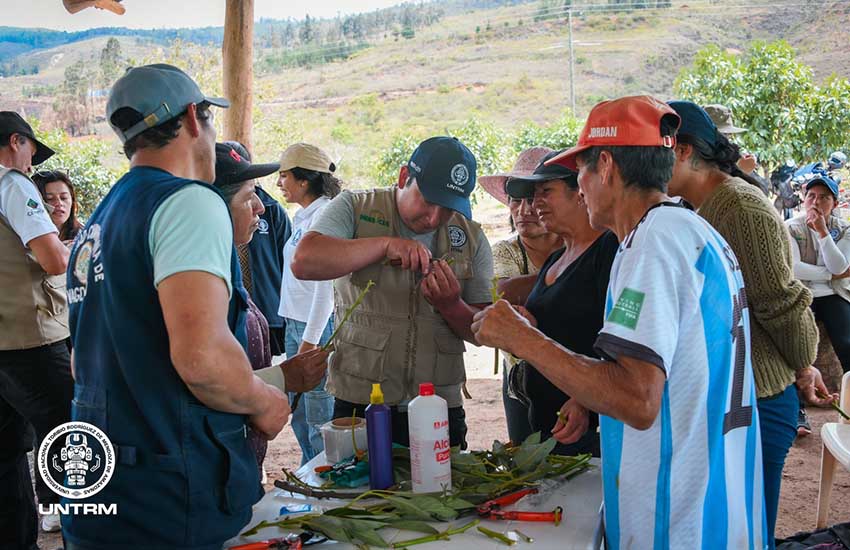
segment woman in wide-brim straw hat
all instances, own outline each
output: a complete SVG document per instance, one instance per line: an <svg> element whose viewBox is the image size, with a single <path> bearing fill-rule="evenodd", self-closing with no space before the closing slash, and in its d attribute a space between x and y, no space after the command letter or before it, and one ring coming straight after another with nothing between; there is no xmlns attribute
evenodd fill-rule
<svg viewBox="0 0 850 550"><path fill-rule="evenodd" d="M545 147L532 147L521 152L512 170L508 172L478 177L478 182L490 195L509 208L509 221L514 233L493 245L494 276L499 280L500 291L512 302L523 304L524 300L534 283L536 274L551 253L562 245L558 236L547 232L540 222L530 200L510 200L504 188L510 177L530 176L543 157L553 151ZM506 355L503 360L503 384L502 393L510 440L519 443L532 432L528 417L528 408L509 393L508 386L508 374L516 359Z"/></svg>
<svg viewBox="0 0 850 550"><path fill-rule="evenodd" d="M281 155L278 185L286 202L297 204L301 207L293 216L292 233L284 246L284 260L279 313L285 320L285 350L288 357L310 350L327 343L333 331L333 281L310 281L296 279L291 270L292 260L299 241L309 230L317 216L340 191L341 181L334 176L336 166L328 154L316 146L304 143L296 143L285 150ZM324 378L313 390L302 394L300 406L293 410L291 424L302 451L302 465L324 450L320 427L332 418L334 399L325 389ZM290 393L290 403L295 399L295 394Z"/></svg>

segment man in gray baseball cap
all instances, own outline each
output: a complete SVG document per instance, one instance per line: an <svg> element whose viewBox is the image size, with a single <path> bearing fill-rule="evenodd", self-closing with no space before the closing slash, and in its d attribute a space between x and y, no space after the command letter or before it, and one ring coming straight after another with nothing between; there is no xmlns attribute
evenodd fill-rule
<svg viewBox="0 0 850 550"><path fill-rule="evenodd" d="M245 352L247 296L242 281L227 204L214 187L216 133L211 106L228 107L227 100L205 96L191 78L176 67L161 64L132 68L115 83L108 100L107 119L122 142L131 167L103 200L76 241L69 260L68 289L76 387L72 420L93 423L109 437L116 452L114 475L92 501L117 504L118 514L105 523L102 518L79 515L62 516L66 549L161 548L190 549L219 548L251 519L251 507L262 495L256 460L246 441L246 423L266 439L274 438L286 423L290 409L283 388L284 370L290 391L303 391L314 387L324 374L327 353L318 350L289 359L284 366L253 372Z"/></svg>

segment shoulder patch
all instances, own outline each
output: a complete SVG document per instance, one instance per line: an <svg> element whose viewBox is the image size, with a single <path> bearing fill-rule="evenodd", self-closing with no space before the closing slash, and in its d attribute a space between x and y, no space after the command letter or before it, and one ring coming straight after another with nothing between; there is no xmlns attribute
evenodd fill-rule
<svg viewBox="0 0 850 550"><path fill-rule="evenodd" d="M645 293L625 287L621 293L616 303L610 312L607 320L633 330L635 329L638 323L645 296Z"/></svg>

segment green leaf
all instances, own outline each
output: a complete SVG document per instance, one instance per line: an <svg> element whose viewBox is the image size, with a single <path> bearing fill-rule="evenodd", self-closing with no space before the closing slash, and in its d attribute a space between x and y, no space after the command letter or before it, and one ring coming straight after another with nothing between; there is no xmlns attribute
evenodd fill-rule
<svg viewBox="0 0 850 550"><path fill-rule="evenodd" d="M541 436L540 432L534 432L525 439L521 445L521 448L531 445L535 445L540 444L541 440Z"/></svg>
<svg viewBox="0 0 850 550"><path fill-rule="evenodd" d="M343 519L325 515L323 515L304 522L305 525L312 530L320 532L330 539L343 542L352 542L351 538L345 528L345 524Z"/></svg>
<svg viewBox="0 0 850 550"><path fill-rule="evenodd" d="M373 529L361 524L359 522L351 525L347 532L351 534L354 538L358 539L370 546L385 548L389 547L388 543Z"/></svg>
<svg viewBox="0 0 850 550"><path fill-rule="evenodd" d="M558 442L553 438L551 438L546 441L538 445L527 445L524 443L514 458L515 465L521 472L530 472L536 470L541 463L545 461L547 457L552 451Z"/></svg>
<svg viewBox="0 0 850 550"><path fill-rule="evenodd" d="M409 500L401 497L393 496L384 496L385 500L395 504L397 508L397 512L401 515L403 519L413 519L429 521L433 519L429 513L412 504Z"/></svg>
<svg viewBox="0 0 850 550"><path fill-rule="evenodd" d="M473 508L477 505L458 497L454 496L447 496L442 499L442 503L447 506L453 509L458 511Z"/></svg>
<svg viewBox="0 0 850 550"><path fill-rule="evenodd" d="M325 515L337 517L366 517L375 520L376 514L368 510L360 508L354 508L346 506L347 507L334 508L324 512Z"/></svg>
<svg viewBox="0 0 850 550"><path fill-rule="evenodd" d="M389 523L389 525L394 528L401 530L417 532L431 535L439 533L439 531L428 523L422 521L406 520L398 520Z"/></svg>
<svg viewBox="0 0 850 550"><path fill-rule="evenodd" d="M455 509L446 505L437 498L432 496L422 495L420 496L415 496L410 499L411 503L418 508L425 511L435 518L441 521L449 521L457 517L457 513Z"/></svg>

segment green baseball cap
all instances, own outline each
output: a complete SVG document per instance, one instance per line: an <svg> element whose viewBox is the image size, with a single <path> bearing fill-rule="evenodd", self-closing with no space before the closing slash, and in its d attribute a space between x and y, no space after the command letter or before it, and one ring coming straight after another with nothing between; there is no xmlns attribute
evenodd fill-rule
<svg viewBox="0 0 850 550"><path fill-rule="evenodd" d="M107 104L106 115L111 126L123 143L152 127L157 126L182 114L190 104L208 103L225 109L231 105L227 99L205 96L198 86L185 72L174 66L166 64L153 64L128 69L124 75L116 81L110 92ZM127 107L139 113L141 120L127 128L119 127L114 119L115 112Z"/></svg>

